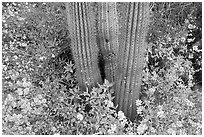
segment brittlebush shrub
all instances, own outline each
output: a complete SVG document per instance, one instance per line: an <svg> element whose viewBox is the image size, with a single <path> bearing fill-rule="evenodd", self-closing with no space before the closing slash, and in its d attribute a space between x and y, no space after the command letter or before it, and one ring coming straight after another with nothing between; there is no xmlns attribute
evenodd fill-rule
<svg viewBox="0 0 204 137"><path fill-rule="evenodd" d="M69 135L82 134L123 134L127 133L128 128L128 121L124 115L121 111L117 113L112 101L111 93L112 89L111 88L112 84L105 80L105 83L97 88L94 88L90 91L85 91L82 95L78 88L74 88L67 90L65 86L59 83L59 79L55 79L53 82L48 79L44 82L42 82L42 87L34 87L28 79L24 78L20 79L16 79L16 83L14 83L13 92L7 94L3 103L3 134L23 135L24 134L47 135L57 134L64 135L71 134Z"/></svg>
<svg viewBox="0 0 204 137"><path fill-rule="evenodd" d="M146 58L147 60L147 65L144 69L143 81L142 100L138 100L137 103L138 108L137 111L139 115L140 119L140 123L137 128L137 133L139 134L158 135L162 134L175 135L189 135L202 134L202 92L201 88L197 88L197 84L194 78L195 70L193 66L194 65L190 59L193 58L188 49L186 44L187 38L188 33L187 28L189 28L189 23L187 20L184 25L180 27L172 27L170 31L166 31L165 37L160 37L158 41L150 44ZM201 50L198 49L198 45L194 45L197 47L193 47L193 53L191 54L201 53Z"/></svg>
<svg viewBox="0 0 204 137"><path fill-rule="evenodd" d="M202 134L202 92L200 89L194 90L195 83L193 82L193 78L194 70L191 62L185 59L181 56L174 56L172 47L170 47L165 50L163 49L159 49L156 54L161 54L166 58L165 62L165 66L158 70L156 69L152 71L149 70L148 67L143 71L145 71L143 79L143 91L146 95L143 99L143 103L138 103L138 108L137 112L142 118L140 125L138 127L140 134L175 134L179 135L184 134ZM188 79L186 83L185 81L181 78L185 75Z"/></svg>

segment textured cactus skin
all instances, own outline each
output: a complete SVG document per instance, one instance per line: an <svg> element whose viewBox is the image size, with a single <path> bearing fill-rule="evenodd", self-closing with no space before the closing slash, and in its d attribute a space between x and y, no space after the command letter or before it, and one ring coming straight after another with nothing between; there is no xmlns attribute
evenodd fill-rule
<svg viewBox="0 0 204 137"><path fill-rule="evenodd" d="M145 35L146 37L147 28L149 20L149 3L123 3L117 5L118 10L119 22L120 26L119 43L119 51L117 60L118 64L114 89L115 91L115 102L118 106L118 110L122 110L126 116L133 120L136 118L136 105L135 101L139 98L139 94L141 85L142 73L142 69L144 65L144 55L146 48Z"/></svg>
<svg viewBox="0 0 204 137"><path fill-rule="evenodd" d="M96 40L95 15L92 8L91 3L86 3L76 2L78 3L72 2L68 2L70 3L66 3L68 25L68 28L70 33L72 49L72 52L74 59L76 67L76 74L78 79L79 85L79 87L84 91L86 87L90 87L97 86L97 83L102 83L102 78L101 80L100 72L98 66L98 52L99 50L97 45Z"/></svg>
<svg viewBox="0 0 204 137"><path fill-rule="evenodd" d="M118 34L119 30L118 23L118 19L116 7L116 2L103 2L101 3L97 3L97 11L96 9L97 17L97 38L99 47L103 56L103 58L105 62L105 70L106 78L109 82L113 82L114 80L115 73L116 69L116 64L117 66L116 59L117 55L119 46L118 39Z"/></svg>
<svg viewBox="0 0 204 137"><path fill-rule="evenodd" d="M87 86L89 87L96 86L96 84L102 82L98 65L98 53L100 49L105 61L105 69L106 79L114 83L115 98L114 103L118 106L118 110L122 110L128 118L129 117L132 121L136 118L136 105L135 101L139 98L139 94L141 85L142 74L142 70L144 62L144 55L147 45L145 41L146 38L147 28L149 21L149 3L128 3L125 2L121 3L95 3L94 7L91 3L66 3L68 23L70 34L72 41L72 50L77 70L77 76L79 85L83 90Z"/></svg>

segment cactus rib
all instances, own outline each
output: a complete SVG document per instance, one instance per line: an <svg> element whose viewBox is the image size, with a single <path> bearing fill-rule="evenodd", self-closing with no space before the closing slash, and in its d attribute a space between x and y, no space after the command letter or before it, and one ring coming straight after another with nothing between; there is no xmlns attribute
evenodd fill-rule
<svg viewBox="0 0 204 137"><path fill-rule="evenodd" d="M144 55L146 47L145 39L149 17L149 12L148 3L128 3L127 8L127 13L122 15L126 15L126 19L120 20L122 22L118 22L124 24L124 20L125 22L126 26L121 28L123 36L125 37L125 41L120 41L119 53L118 60L119 64L118 69L119 71L116 77L115 87L116 93L115 92L116 96L115 102L119 105L118 109L124 111L125 115L129 117L132 121L136 116L136 106L135 102L139 97L140 88L141 84L141 77L144 59Z"/></svg>
<svg viewBox="0 0 204 137"><path fill-rule="evenodd" d="M95 17L91 7L91 3L83 3L79 2L75 3L76 2L69 2L71 3L66 3L67 11L68 28L69 28L72 45L72 51L74 58L77 71L76 72L77 77L78 79L79 85L83 90L87 86L89 87L96 86L97 83L101 83L102 82L98 66L98 47L96 43L96 38Z"/></svg>

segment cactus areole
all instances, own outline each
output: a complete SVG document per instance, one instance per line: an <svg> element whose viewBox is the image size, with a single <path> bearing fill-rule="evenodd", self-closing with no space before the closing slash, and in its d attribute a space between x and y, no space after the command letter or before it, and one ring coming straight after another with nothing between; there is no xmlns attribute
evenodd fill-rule
<svg viewBox="0 0 204 137"><path fill-rule="evenodd" d="M66 2L68 26L72 43L72 54L73 54L77 71L76 70L79 85L82 89L95 86L102 81L98 64L98 55L100 50L104 60L105 70L104 68L106 79L114 83L114 92L115 97L114 102L122 112L133 121L136 117L136 105L135 101L139 98L140 86L141 88L142 69L144 65L144 56L147 44L146 43L146 37L149 20L149 3L125 3L127 2L119 3L112 2L110 3L76 3L72 2L67 4Z"/></svg>

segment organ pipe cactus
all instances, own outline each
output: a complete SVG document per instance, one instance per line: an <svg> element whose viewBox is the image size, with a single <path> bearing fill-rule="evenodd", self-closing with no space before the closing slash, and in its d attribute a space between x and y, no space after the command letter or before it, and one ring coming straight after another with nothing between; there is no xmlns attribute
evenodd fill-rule
<svg viewBox="0 0 204 137"><path fill-rule="evenodd" d="M100 71L98 65L98 52L99 50L96 41L96 36L95 19L95 15L92 9L91 3L81 3L69 2L71 3L66 3L67 15L68 25L69 33L70 31L72 53L74 58L76 69L76 73L79 84L79 87L84 90L86 86L87 87L90 87L97 86L97 83L101 83L102 81L100 74Z"/></svg>
<svg viewBox="0 0 204 137"><path fill-rule="evenodd" d="M147 32L147 28L149 20L149 3L124 3L118 5L119 22L120 26L119 45L119 51L117 61L118 65L115 83L115 102L118 106L118 110L122 110L126 116L133 120L136 118L136 101L139 97L139 94L141 85L142 71L144 64L144 55L147 45L145 41L145 37Z"/></svg>
<svg viewBox="0 0 204 137"><path fill-rule="evenodd" d="M98 65L98 55L100 50L105 61L105 69L106 79L114 83L115 98L114 102L118 106L118 110L122 110L128 118L134 120L136 116L136 105L135 101L139 98L140 87L141 87L142 70L144 62L144 56L147 45L145 41L149 19L149 3L95 3L94 6L90 3L67 3L66 5L67 11L68 25L72 42L72 51L74 58L77 71L77 76L80 87L85 88L86 86L91 87L102 82Z"/></svg>

